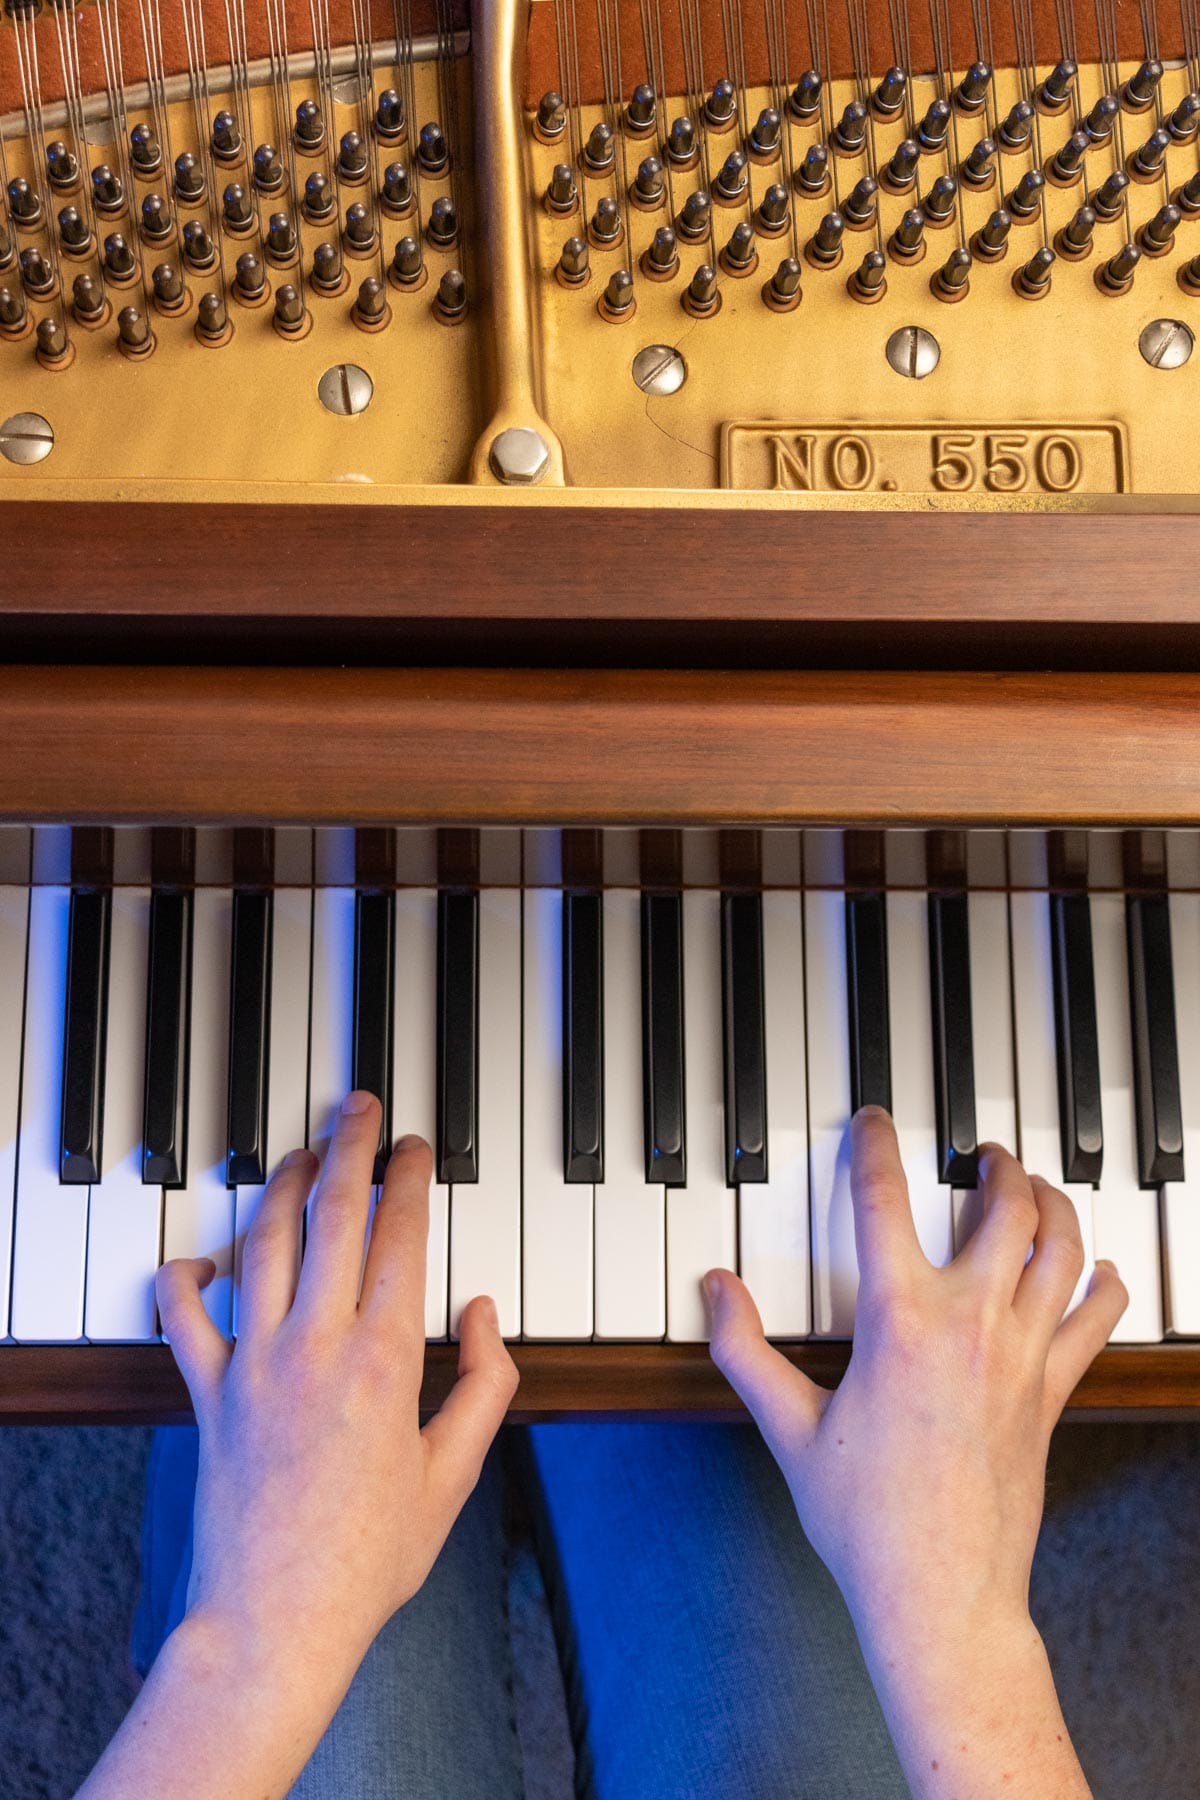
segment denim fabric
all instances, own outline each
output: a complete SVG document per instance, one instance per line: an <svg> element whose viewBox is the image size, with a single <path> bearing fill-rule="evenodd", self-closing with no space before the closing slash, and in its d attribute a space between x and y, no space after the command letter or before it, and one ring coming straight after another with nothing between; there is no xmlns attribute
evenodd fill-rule
<svg viewBox="0 0 1200 1800"><path fill-rule="evenodd" d="M841 1596L799 1529L787 1489L756 1433L747 1427L594 1423L540 1426L510 1437L520 1478L527 1483L566 1681L581 1800L902 1800L907 1793ZM506 1505L501 1457L495 1452L425 1587L379 1635L331 1727L292 1792L297 1800L518 1800L524 1787L513 1710L507 1607ZM195 1432L180 1429L156 1435L144 1536L144 1589L135 1630L135 1656L144 1667L182 1612L190 1557L190 1515L195 1472Z"/></svg>

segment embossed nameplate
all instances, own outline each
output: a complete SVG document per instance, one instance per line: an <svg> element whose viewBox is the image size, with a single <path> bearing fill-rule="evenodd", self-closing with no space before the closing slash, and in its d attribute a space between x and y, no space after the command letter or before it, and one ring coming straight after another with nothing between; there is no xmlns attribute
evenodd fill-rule
<svg viewBox="0 0 1200 1800"><path fill-rule="evenodd" d="M722 426L720 471L722 487L804 493L1057 495L1123 493L1129 489L1129 463L1124 429L1120 424L1057 425L1014 423L876 425L734 421Z"/></svg>

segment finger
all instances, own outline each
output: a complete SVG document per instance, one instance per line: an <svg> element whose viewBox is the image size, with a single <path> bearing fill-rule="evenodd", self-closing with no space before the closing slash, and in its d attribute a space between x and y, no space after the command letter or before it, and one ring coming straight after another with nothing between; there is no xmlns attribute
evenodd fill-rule
<svg viewBox="0 0 1200 1800"><path fill-rule="evenodd" d="M315 1155L305 1148L288 1153L268 1183L243 1247L238 1322L239 1342L271 1334L286 1317L294 1298L299 1268L300 1218L318 1165Z"/></svg>
<svg viewBox="0 0 1200 1800"><path fill-rule="evenodd" d="M296 1308L309 1313L331 1307L352 1314L357 1304L381 1115L379 1100L358 1090L346 1096L336 1121L326 1158L314 1195L304 1261L296 1294Z"/></svg>
<svg viewBox="0 0 1200 1800"><path fill-rule="evenodd" d="M419 1136L407 1136L399 1143L389 1161L371 1229L359 1303L360 1314L374 1319L423 1346L427 1240L429 1225L429 1188L432 1171L431 1147Z"/></svg>
<svg viewBox="0 0 1200 1800"><path fill-rule="evenodd" d="M1047 1346L1062 1320L1084 1268L1084 1250L1077 1212L1066 1195L1038 1177L1032 1178L1032 1192L1039 1216L1032 1256L1019 1278L1013 1303L1018 1316L1027 1328L1040 1334Z"/></svg>
<svg viewBox="0 0 1200 1800"><path fill-rule="evenodd" d="M962 1252L959 1262L1010 1302L1014 1296L1041 1218L1029 1178L1018 1160L997 1144L983 1145L980 1166L984 1217Z"/></svg>
<svg viewBox="0 0 1200 1800"><path fill-rule="evenodd" d="M758 1308L743 1282L729 1270L714 1269L705 1276L703 1286L710 1313L710 1350L714 1362L748 1408L776 1460L813 1436L829 1396L766 1341Z"/></svg>
<svg viewBox="0 0 1200 1800"><path fill-rule="evenodd" d="M1046 1404L1050 1411L1047 1423L1054 1424L1081 1377L1107 1342L1128 1303L1128 1293L1112 1262L1101 1260L1096 1263L1086 1295L1079 1305L1058 1327L1049 1347L1045 1379Z"/></svg>
<svg viewBox="0 0 1200 1800"><path fill-rule="evenodd" d="M924 1258L916 1232L894 1124L888 1112L873 1106L860 1109L851 1121L851 1192L854 1215L855 1241L861 1281L866 1285L886 1281L890 1272Z"/></svg>
<svg viewBox="0 0 1200 1800"><path fill-rule="evenodd" d="M518 1385L519 1374L500 1333L495 1305L488 1296L473 1298L461 1316L458 1379L438 1413L422 1430L430 1461L430 1479L445 1510L447 1528L475 1486L487 1452L505 1416Z"/></svg>
<svg viewBox="0 0 1200 1800"><path fill-rule="evenodd" d="M215 1402L232 1349L214 1325L203 1304L200 1292L215 1276L215 1264L209 1258L173 1259L159 1268L154 1286L161 1325L183 1376L198 1417Z"/></svg>

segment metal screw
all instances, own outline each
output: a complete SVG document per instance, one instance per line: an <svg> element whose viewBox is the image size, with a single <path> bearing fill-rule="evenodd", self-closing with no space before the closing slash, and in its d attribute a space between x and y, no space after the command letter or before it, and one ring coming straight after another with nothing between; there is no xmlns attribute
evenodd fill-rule
<svg viewBox="0 0 1200 1800"><path fill-rule="evenodd" d="M53 428L43 416L29 412L23 412L11 416L0 425L0 455L15 465L32 465L40 462L50 455L55 440Z"/></svg>
<svg viewBox="0 0 1200 1800"><path fill-rule="evenodd" d="M1162 318L1153 321L1144 328L1139 337L1139 349L1143 358L1151 367L1170 370L1183 366L1190 358L1194 345L1194 335L1189 326L1182 321Z"/></svg>
<svg viewBox="0 0 1200 1800"><path fill-rule="evenodd" d="M360 414L369 406L373 396L373 381L365 369L358 365L350 363L334 365L323 374L318 384L318 397L325 408L336 415L349 416Z"/></svg>
<svg viewBox="0 0 1200 1800"><path fill-rule="evenodd" d="M674 347L663 345L651 345L640 350L633 360L632 373L636 386L644 393L658 398L678 392L686 380L688 371L684 357Z"/></svg>
<svg viewBox="0 0 1200 1800"><path fill-rule="evenodd" d="M511 427L500 432L490 445L489 460L493 472L504 485L532 486L540 482L550 465L550 450L539 431L528 427Z"/></svg>
<svg viewBox="0 0 1200 1800"><path fill-rule="evenodd" d="M886 357L891 368L903 377L920 380L933 373L940 360L940 345L935 336L924 327L904 326L892 333L886 344Z"/></svg>

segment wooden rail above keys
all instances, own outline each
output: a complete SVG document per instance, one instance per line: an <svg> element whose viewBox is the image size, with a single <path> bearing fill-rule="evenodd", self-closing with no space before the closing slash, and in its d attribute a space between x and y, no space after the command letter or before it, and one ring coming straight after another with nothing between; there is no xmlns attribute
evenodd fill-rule
<svg viewBox="0 0 1200 1800"><path fill-rule="evenodd" d="M510 1417L514 1421L584 1418L615 1414L638 1419L678 1415L732 1421L746 1417L743 1407L712 1363L705 1345L540 1345L513 1346L522 1379ZM7 1347L0 1349L0 1423L75 1422L142 1424L173 1422L191 1417L186 1389L167 1345ZM1074 1392L1067 1410L1078 1413L1200 1412L1200 1343L1112 1347L1103 1351ZM847 1366L849 1344L824 1342L784 1347L789 1359L823 1385L834 1386ZM457 1346L429 1346L420 1406L425 1413L438 1408L456 1377Z"/></svg>

